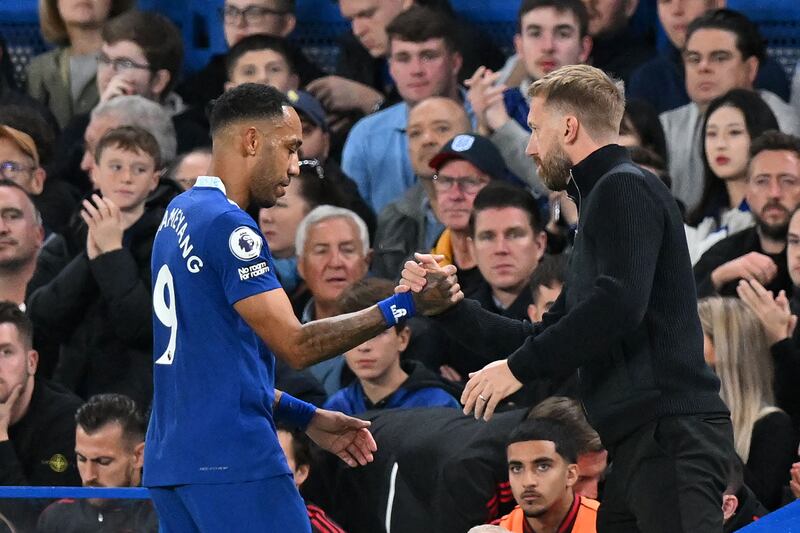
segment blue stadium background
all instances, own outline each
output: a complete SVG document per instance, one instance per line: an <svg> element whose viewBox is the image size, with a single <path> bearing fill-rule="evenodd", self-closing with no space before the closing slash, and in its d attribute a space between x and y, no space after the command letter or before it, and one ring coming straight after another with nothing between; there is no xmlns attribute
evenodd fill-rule
<svg viewBox="0 0 800 533"><path fill-rule="evenodd" d="M162 12L176 23L183 33L186 52L185 71L190 72L201 68L211 56L226 50L219 11L224 0L138 0L139 8ZM800 0L728 0L729 7L742 11L758 23L768 43L770 53L780 61L791 77L800 55ZM336 60L336 38L347 30L347 24L340 16L337 4L332 0L297 0L298 28L292 36L325 70L332 71ZM16 69L15 80L20 85L24 80L24 68L31 57L47 49L39 33L37 13L37 0L0 0L0 34L6 41ZM519 0L450 0L455 9L480 27L502 48L509 52ZM657 31L656 0L641 0L635 19L635 26L642 32ZM667 41L659 31L658 40L662 45Z"/></svg>

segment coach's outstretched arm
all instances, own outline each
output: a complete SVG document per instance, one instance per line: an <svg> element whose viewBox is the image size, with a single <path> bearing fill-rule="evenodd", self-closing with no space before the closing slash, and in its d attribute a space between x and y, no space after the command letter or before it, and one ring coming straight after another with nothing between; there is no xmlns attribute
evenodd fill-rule
<svg viewBox="0 0 800 533"><path fill-rule="evenodd" d="M455 278L455 267L450 266L441 272L430 275L424 290L413 295L413 301L409 295L396 295L361 311L301 324L294 314L289 299L282 289L260 293L241 300L234 304L234 308L253 330L262 338L275 354L295 369L302 369L346 351L374 337L400 320L411 317L416 312L427 315L439 313L463 297Z"/></svg>
<svg viewBox="0 0 800 533"><path fill-rule="evenodd" d="M476 352L502 356L517 350L527 338L536 334L559 316L561 305L560 297L544 316L543 323L533 325L529 322L505 317L484 309L476 300L464 299L456 305L447 301L440 302L448 308L436 316L435 322L451 339L465 348ZM438 265L434 256L427 254L415 253L415 261L406 261L396 292L410 290L415 293L420 291L426 286L428 277L431 273L440 271L442 267Z"/></svg>

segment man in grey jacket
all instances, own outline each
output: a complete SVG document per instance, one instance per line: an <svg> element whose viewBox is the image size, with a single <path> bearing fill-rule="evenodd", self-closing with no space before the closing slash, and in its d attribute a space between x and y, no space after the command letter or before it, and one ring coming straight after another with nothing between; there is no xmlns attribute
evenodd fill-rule
<svg viewBox="0 0 800 533"><path fill-rule="evenodd" d="M701 149L703 116L711 101L735 88L752 89L759 65L766 56L762 39L756 26L742 14L726 9L718 9L707 13L696 19L689 25L683 57L686 74L686 88L692 102L661 114L660 119L667 140L669 171L672 181L672 194L683 202L689 211L695 208L702 196L704 174ZM800 134L800 122L794 110L779 97L768 91L762 90L758 93L772 110L778 121L781 131L795 135Z"/></svg>
<svg viewBox="0 0 800 533"><path fill-rule="evenodd" d="M418 183L401 198L387 205L379 216L375 240L372 272L377 276L395 280L399 275L403 262L417 251L429 251L444 227L436 217L433 206L436 197L432 188L433 169L429 165L430 161L451 138L460 133L465 133L471 130L469 119L464 108L455 101L444 97L430 97L416 105L409 113L406 134L408 138L410 158Z"/></svg>

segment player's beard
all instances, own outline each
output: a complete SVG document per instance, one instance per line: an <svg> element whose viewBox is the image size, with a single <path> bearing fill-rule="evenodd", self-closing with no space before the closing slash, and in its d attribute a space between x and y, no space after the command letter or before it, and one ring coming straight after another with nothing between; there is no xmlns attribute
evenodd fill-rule
<svg viewBox="0 0 800 533"><path fill-rule="evenodd" d="M269 169L264 169L264 174L255 178L251 184L250 190L251 196L250 201L255 207L262 208L269 208L275 205L277 198L277 181L270 179L268 175Z"/></svg>
<svg viewBox="0 0 800 533"><path fill-rule="evenodd" d="M573 165L565 151L560 146L556 145L549 154L545 155L544 158L535 157L534 159L537 165L539 175L546 187L552 191L561 191L566 189L570 176L570 171Z"/></svg>

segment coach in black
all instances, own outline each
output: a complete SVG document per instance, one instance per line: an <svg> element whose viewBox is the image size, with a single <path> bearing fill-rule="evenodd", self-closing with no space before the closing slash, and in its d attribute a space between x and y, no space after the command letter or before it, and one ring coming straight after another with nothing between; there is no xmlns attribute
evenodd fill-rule
<svg viewBox="0 0 800 533"><path fill-rule="evenodd" d="M728 411L719 396L719 381L703 361L703 338L697 313L694 283L681 217L673 197L657 177L633 165L624 148L615 144L625 103L621 89L599 69L584 65L571 65L557 70L533 84L529 122L533 132L528 148L546 185L553 190L567 190L579 206L580 220L564 290L538 325L507 319L481 310L478 305L466 299L436 317L437 324L464 344L490 353L511 354L507 359L494 362L472 376L462 397L465 412L490 419L498 402L533 379L566 377L577 370L580 394L590 420L611 455L612 465L597 523L599 532L720 532L723 520L720 504L726 477L726 455L732 447L732 433ZM403 274L403 284L416 291L424 285L424 273L438 268L431 256L418 256L419 263L407 262Z"/></svg>

